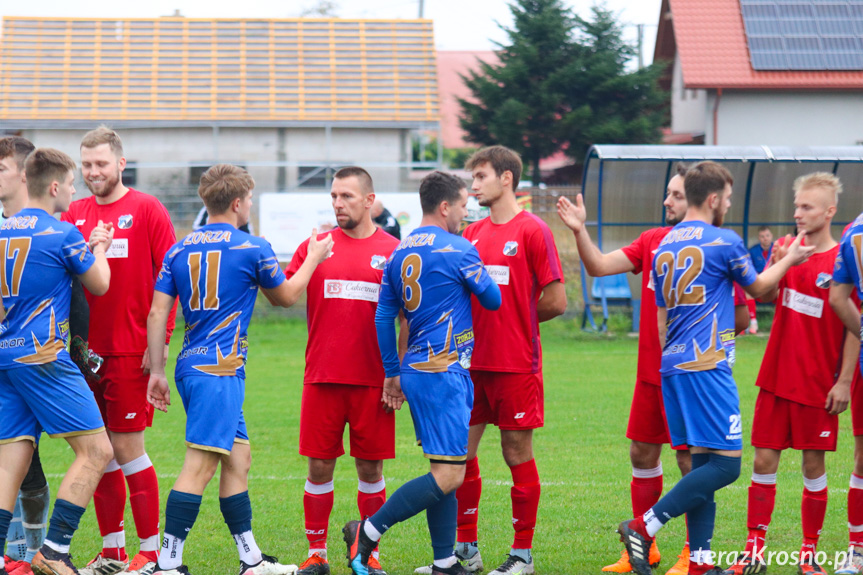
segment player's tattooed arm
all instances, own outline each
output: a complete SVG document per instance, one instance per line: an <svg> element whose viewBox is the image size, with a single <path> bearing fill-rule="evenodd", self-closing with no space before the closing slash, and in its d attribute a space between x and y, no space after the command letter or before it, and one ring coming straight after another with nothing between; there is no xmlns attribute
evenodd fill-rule
<svg viewBox="0 0 863 575"><path fill-rule="evenodd" d="M855 334L859 334L861 326L861 317L860 312L851 297L854 288L853 284L838 283L833 281L830 288L829 299L830 304L837 316L841 319L847 330Z"/></svg>
<svg viewBox="0 0 863 575"><path fill-rule="evenodd" d="M860 340L857 334L846 331L843 351L842 362L839 375L834 385L828 394L825 404L825 409L832 415L838 415L847 409L850 401L850 390L859 358L860 350Z"/></svg>
<svg viewBox="0 0 863 575"><path fill-rule="evenodd" d="M557 210L562 222L573 231L576 241L579 256L588 274L593 277L599 277L635 271L635 267L622 250L616 250L604 255L592 241L585 225L587 216L582 194L577 194L575 204L565 197L558 199Z"/></svg>
<svg viewBox="0 0 863 575"><path fill-rule="evenodd" d="M147 321L147 332L148 348L150 352L150 376L147 392L147 399L155 408L166 412L170 402L170 391L165 373L165 352L164 343L169 315L176 298L157 290L154 294L153 300Z"/></svg>

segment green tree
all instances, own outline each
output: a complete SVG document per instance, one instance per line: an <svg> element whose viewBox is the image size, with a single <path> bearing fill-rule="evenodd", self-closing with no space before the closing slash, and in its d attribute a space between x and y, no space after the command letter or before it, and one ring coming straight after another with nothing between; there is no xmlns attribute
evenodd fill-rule
<svg viewBox="0 0 863 575"><path fill-rule="evenodd" d="M539 161L563 149L579 162L590 143L600 141L610 143L647 143L656 141L664 118L663 97L656 83L661 68L652 66L636 72L626 72L625 65L634 52L624 41L611 12L601 7L593 7L590 21L574 16L561 0L518 0L509 6L514 18L513 28L505 30L509 42L500 45L498 64L481 63L479 69L463 78L473 94L472 100L459 99L462 110L461 124L470 141L485 145L502 144L517 151L532 170L533 183L540 182Z"/></svg>

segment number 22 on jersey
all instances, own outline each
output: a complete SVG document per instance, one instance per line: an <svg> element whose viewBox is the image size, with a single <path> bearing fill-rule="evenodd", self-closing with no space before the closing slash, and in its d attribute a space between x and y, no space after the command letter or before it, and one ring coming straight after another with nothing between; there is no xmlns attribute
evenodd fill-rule
<svg viewBox="0 0 863 575"><path fill-rule="evenodd" d="M670 309L680 305L702 305L705 301L705 289L704 285L693 283L699 276L703 270L704 264L704 255L701 249L695 246L685 246L676 254L667 251L661 253L656 257L655 266L656 277L662 278L662 293L666 308ZM675 269L683 271L675 283L674 274Z"/></svg>

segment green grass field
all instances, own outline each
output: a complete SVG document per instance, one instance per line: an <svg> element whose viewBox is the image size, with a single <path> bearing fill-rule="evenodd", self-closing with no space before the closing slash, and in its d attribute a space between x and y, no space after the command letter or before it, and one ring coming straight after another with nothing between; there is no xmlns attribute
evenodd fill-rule
<svg viewBox="0 0 863 575"><path fill-rule="evenodd" d="M582 334L574 321L560 319L543 325L546 407L546 426L535 435L536 458L544 486L534 546L537 571L548 574L598 574L602 566L615 560L621 548L614 531L620 521L630 516L628 440L624 437L636 368L637 339ZM299 414L306 333L305 322L297 319L254 320L251 329L245 412L253 447L250 491L255 513L254 532L262 549L288 563L298 563L306 557L302 501L307 462L297 454ZM484 488L479 521L480 543L488 571L501 563L512 541L509 489L512 478L499 453L499 434L490 427L482 444L480 457ZM225 575L237 572L237 552L219 513L216 485L212 483L205 495L201 513L185 547L185 561L195 575ZM841 415L838 453L827 456L830 500L820 547L832 560L834 552L847 548L846 498L853 457L850 414ZM787 452L779 469L777 502L768 539L768 550L799 551L801 479L799 453ZM173 393L174 404L166 415L159 412L147 437L148 450L159 475L163 502L181 466L184 453L183 433L185 418L179 398ZM745 541L746 500L753 454L748 445L744 452L741 478L719 494L714 550L726 552L741 549ZM412 573L414 567L430 562L431 550L423 514L393 528L385 537L381 549L383 567L392 575ZM340 530L345 521L356 517L356 476L350 459L344 459L336 469L336 501L330 523L329 544L331 565L335 574L348 574ZM397 459L386 463L384 470L389 494L402 483L428 471L428 463L415 445L409 414L404 410L397 418ZM747 337L739 341L735 374L740 390L744 423L744 437L748 438L756 393L754 382L767 339ZM41 455L54 492L73 456L65 441L44 439ZM102 547L91 505L71 549L81 567ZM684 522L676 519L658 535L663 561L656 573L664 573L674 562L684 540ZM663 455L667 491L679 476L673 456L667 449ZM127 539L130 554L138 549L131 513L126 510ZM772 575L796 573L796 566L770 566ZM171 351L175 356L180 338L175 336Z"/></svg>

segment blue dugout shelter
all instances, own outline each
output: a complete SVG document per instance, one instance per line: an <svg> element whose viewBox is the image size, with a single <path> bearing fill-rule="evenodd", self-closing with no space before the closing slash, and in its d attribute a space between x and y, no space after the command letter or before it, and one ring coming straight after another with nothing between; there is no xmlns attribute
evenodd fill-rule
<svg viewBox="0 0 863 575"><path fill-rule="evenodd" d="M757 228L763 225L770 225L775 237L794 232L792 183L799 176L816 171L831 172L841 179L844 189L833 224L835 237L839 237L843 228L863 210L863 146L831 147L702 146L594 145L588 151L584 162L582 189L588 215L587 226L597 246L604 252L622 248L647 229L665 225L662 203L668 181L676 173L675 164L712 160L724 164L734 176L732 203L723 226L738 232L749 247L757 241ZM585 308L582 326L605 331L608 317L608 305L616 303L627 303L633 306L633 331L638 330L638 310L641 298L653 296L640 293L640 281L630 273L589 281L583 263L581 269L582 289ZM590 306L601 306L602 324L598 327Z"/></svg>

